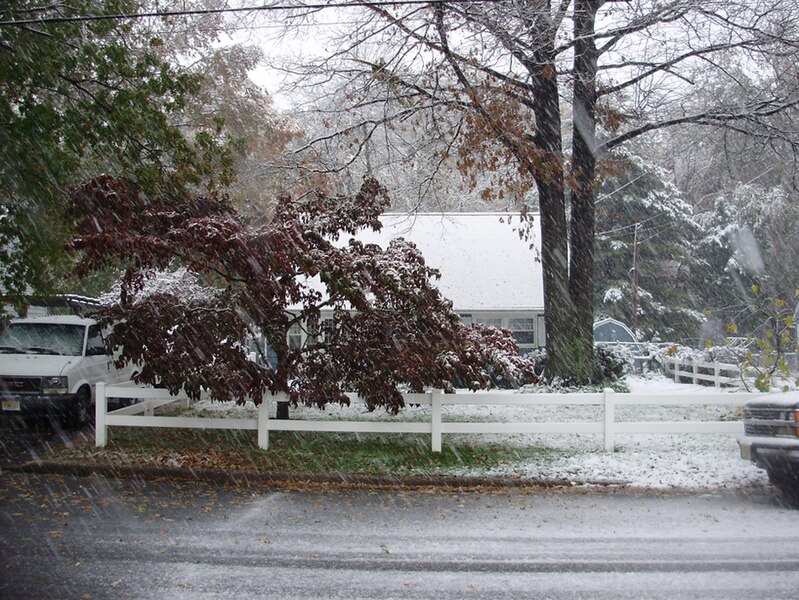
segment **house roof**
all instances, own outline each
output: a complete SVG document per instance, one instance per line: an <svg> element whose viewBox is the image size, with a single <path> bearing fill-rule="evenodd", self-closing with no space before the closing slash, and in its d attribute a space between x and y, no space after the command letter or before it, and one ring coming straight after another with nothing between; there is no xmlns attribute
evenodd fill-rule
<svg viewBox="0 0 799 600"><path fill-rule="evenodd" d="M381 232L361 231L356 238L365 243L375 243L385 248L391 239L401 237L415 244L421 251L427 264L441 271L441 278L436 284L444 296L452 301L455 310L461 313L476 311L543 310L543 279L540 258L540 228L538 215L534 215L530 240L521 240L518 231L520 223L518 214L496 213L431 213L401 214L389 213L380 218L384 226Z"/></svg>

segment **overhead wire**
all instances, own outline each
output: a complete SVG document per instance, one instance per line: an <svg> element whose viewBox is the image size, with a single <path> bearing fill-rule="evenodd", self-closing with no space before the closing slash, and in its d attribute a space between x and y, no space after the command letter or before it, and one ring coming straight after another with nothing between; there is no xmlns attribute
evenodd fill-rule
<svg viewBox="0 0 799 600"><path fill-rule="evenodd" d="M614 233L620 232L624 231L628 229L633 229L638 226L642 225L660 217L667 214L665 210L648 218L638 222L623 226L613 229L601 232L597 232L595 236L608 235Z"/></svg>

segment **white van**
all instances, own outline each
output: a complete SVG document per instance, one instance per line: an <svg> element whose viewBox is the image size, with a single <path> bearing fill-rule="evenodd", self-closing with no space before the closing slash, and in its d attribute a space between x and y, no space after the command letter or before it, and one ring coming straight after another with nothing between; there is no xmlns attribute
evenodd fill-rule
<svg viewBox="0 0 799 600"><path fill-rule="evenodd" d="M70 425L79 426L88 421L92 415L95 385L99 382L116 383L130 379L132 369L116 369L105 351L103 333L95 320L74 316L52 316L45 317L13 319L0 337L0 415L19 415L27 419L42 417L57 418Z"/></svg>

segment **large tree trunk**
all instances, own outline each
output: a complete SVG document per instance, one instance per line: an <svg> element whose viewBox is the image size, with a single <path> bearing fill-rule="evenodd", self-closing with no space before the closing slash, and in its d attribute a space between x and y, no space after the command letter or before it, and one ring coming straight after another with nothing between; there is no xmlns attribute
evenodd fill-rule
<svg viewBox="0 0 799 600"><path fill-rule="evenodd" d="M569 288L571 297L575 307L575 329L574 340L579 349L576 353L580 358L574 368L575 378L582 383L590 382L593 376L593 323L594 275L595 195L596 159L596 96L597 52L594 40L595 16L603 0L574 0L574 40L573 127L571 178L571 196Z"/></svg>
<svg viewBox="0 0 799 600"><path fill-rule="evenodd" d="M545 49L537 52L535 68L532 73L535 89L535 102L534 107L537 131L535 136L536 156L530 170L538 189L542 237L542 259L547 353L547 376L573 381L581 371L574 369L579 366L576 332L575 307L571 299L568 272L568 248L561 124L559 94L553 55Z"/></svg>

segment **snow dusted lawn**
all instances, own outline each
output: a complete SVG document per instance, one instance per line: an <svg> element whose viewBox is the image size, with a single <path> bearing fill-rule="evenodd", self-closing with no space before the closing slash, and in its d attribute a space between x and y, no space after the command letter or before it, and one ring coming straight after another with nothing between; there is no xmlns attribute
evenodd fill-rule
<svg viewBox="0 0 799 600"><path fill-rule="evenodd" d="M601 436L589 434L448 435L443 437L443 445L484 444L540 448L533 459L526 456L517 462L507 462L480 472L462 470L452 472L458 475L499 475L522 478L567 480L587 484L616 483L652 489L709 489L759 487L767 484L766 473L740 458L735 436L723 434L616 435L616 452L603 452ZM444 406L445 421L491 420L500 421L587 421L601 418L598 406L549 406L520 408L501 406ZM705 406L698 403L694 406L616 407L616 421L639 420L722 420L740 418L733 407ZM369 413L362 405L354 404L350 407L329 406L324 412L300 407L292 410L292 418L312 419L373 420L429 420L429 406L409 407L395 418L379 411ZM699 394L716 391L712 388L688 384L678 384L660 375L628 377L627 381L632 393ZM256 411L253 405L239 406L202 401L195 404L190 412L208 416L255 417Z"/></svg>

